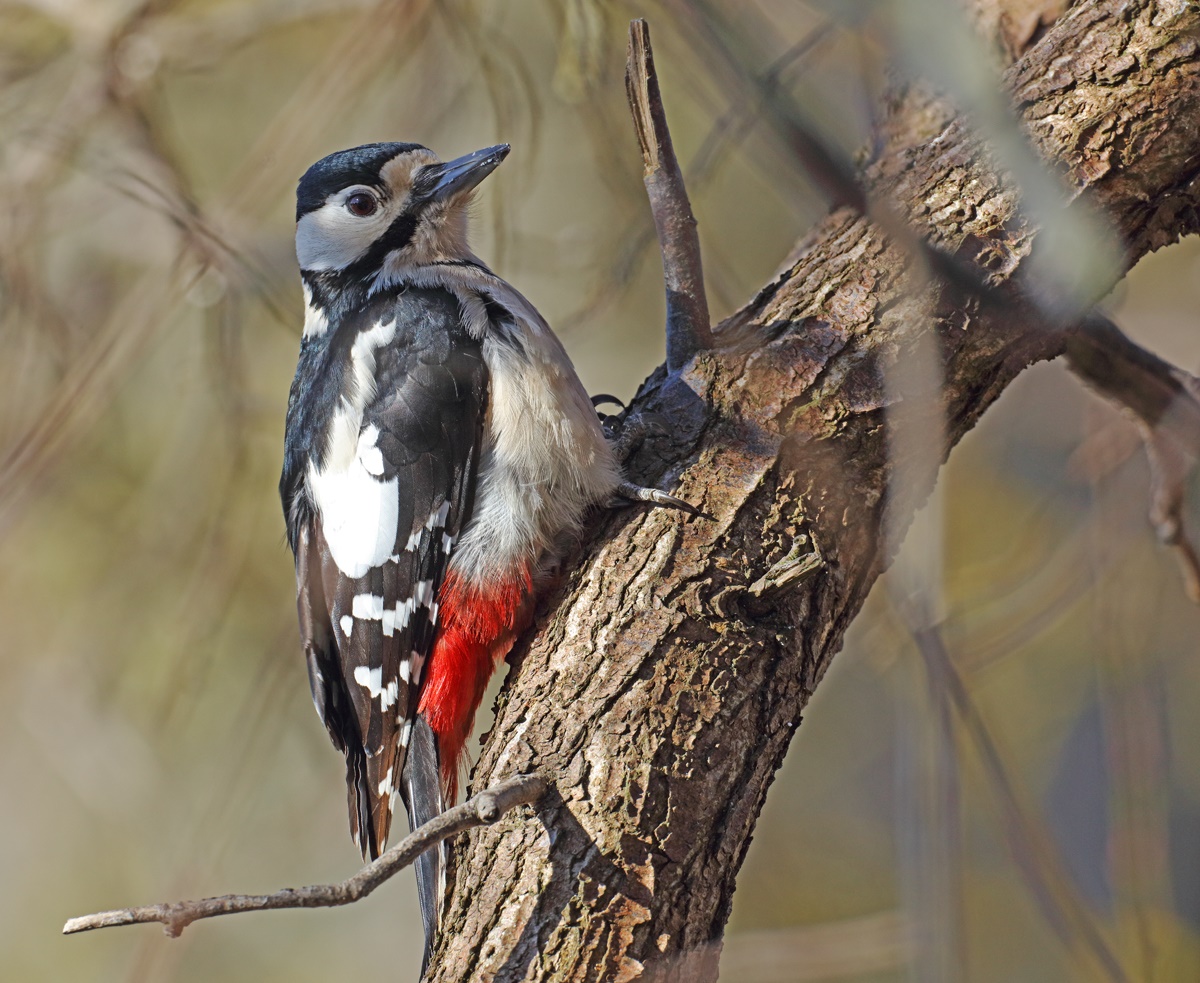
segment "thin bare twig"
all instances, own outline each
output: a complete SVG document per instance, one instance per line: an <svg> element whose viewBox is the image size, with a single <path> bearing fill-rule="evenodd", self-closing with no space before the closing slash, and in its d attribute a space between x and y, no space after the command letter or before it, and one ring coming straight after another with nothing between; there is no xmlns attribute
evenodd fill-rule
<svg viewBox="0 0 1200 983"><path fill-rule="evenodd" d="M525 775L508 779L433 818L350 878L340 883L282 890L270 895L227 895L193 901L166 903L108 911L72 918L64 925L63 934L70 934L101 928L139 923L160 922L169 937L178 937L187 926L196 920L239 912L340 906L355 902L368 895L398 872L411 864L425 851L451 836L472 828L494 823L516 806L535 803L547 789L547 780L538 775Z"/></svg>
<svg viewBox="0 0 1200 983"><path fill-rule="evenodd" d="M1200 380L1136 345L1106 316L1094 311L1068 339L1066 349L1071 370L1096 390L1132 414L1146 449L1152 475L1150 518L1160 541L1176 550L1188 598L1200 605L1200 556L1185 532L1183 515L1188 477L1200 456Z"/></svg>
<svg viewBox="0 0 1200 983"><path fill-rule="evenodd" d="M696 223L670 136L654 64L647 21L638 18L630 22L626 80L626 90L644 163L644 180L663 257L667 307L666 342L667 368L676 373L698 352L713 346Z"/></svg>

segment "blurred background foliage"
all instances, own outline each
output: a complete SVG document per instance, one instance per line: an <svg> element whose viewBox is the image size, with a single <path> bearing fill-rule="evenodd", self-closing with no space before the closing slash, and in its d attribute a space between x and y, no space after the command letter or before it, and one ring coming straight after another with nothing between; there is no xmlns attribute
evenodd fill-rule
<svg viewBox="0 0 1200 983"><path fill-rule="evenodd" d="M883 64L897 51L967 100L996 90L987 59L966 59L932 0L809 6L785 0L477 0L26 0L0 0L0 796L0 974L5 980L140 981L414 979L420 955L415 893L408 875L352 909L250 916L197 925L173 943L148 926L60 938L66 916L125 904L338 879L358 866L346 831L340 762L310 706L294 620L292 573L276 496L284 408L303 316L291 245L294 180L317 157L373 140L419 140L447 157L505 139L515 152L481 193L474 236L479 253L531 297L560 331L590 390L628 396L662 357L662 284L621 77L628 17L650 18L670 119L699 217L714 315L728 315L764 281L825 207L759 117L750 75L781 80L828 139L850 154L864 144ZM1148 473L1134 429L1053 364L1027 372L954 454L904 553L938 553L941 634L918 647L898 612L906 601L894 578L875 591L809 711L763 816L739 882L723 965L726 980L1183 980L1200 976L1200 668L1195 647L1200 614L1185 602L1171 556L1155 545L1145 518ZM1200 249L1188 242L1144 261L1110 301L1118 319L1143 343L1194 372L1199 363Z"/></svg>

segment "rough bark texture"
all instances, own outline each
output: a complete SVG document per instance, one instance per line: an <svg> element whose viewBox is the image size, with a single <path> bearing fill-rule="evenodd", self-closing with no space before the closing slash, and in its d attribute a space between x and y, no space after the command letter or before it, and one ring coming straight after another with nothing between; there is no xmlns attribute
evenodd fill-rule
<svg viewBox="0 0 1200 983"><path fill-rule="evenodd" d="M783 272L717 333L719 350L700 354L679 377L658 371L641 389L633 408L667 416L673 432L648 442L629 465L632 474L701 505L713 520L635 508L602 516L576 570L543 609L536 637L518 653L473 782L480 789L518 770L544 769L556 784L537 807L465 836L430 979L441 981L712 979L738 870L767 791L806 704L888 558L883 521L904 527L935 479L933 472L894 490L887 446L885 367L932 334L943 357L946 452L1026 365L1059 354L1064 337L1023 307L1015 284L1035 261L1040 229L1020 215L1015 188L992 168L965 121L915 88L893 95L877 157L865 171L870 193L898 207L920 234L988 273L1012 305L985 305L920 280L908 259L851 210L836 210L799 244ZM1075 194L1109 217L1125 246L1124 264L1195 229L1200 198L1200 10L1183 2L1104 0L1076 5L1047 31L1029 30L1030 47L1006 74L1018 112L1038 151L1064 174Z"/></svg>

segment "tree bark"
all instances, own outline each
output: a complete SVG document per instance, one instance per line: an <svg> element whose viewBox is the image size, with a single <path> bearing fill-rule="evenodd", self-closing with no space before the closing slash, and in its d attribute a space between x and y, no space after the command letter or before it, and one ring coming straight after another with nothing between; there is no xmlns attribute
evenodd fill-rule
<svg viewBox="0 0 1200 983"><path fill-rule="evenodd" d="M553 783L540 804L462 838L456 848L458 870L428 978L438 981L713 979L736 877L764 799L806 705L872 585L888 564L892 530L904 528L936 480L934 465L901 482L889 451L887 368L928 342L937 344L944 380L934 402L946 443L930 457L939 462L1021 370L1062 352L1066 334L1028 301L1027 287L1043 236L1035 216L1022 216L1014 182L997 171L965 120L915 86L893 94L864 180L870 196L900 211L917 233L984 274L1009 303L986 303L923 277L917 264L854 210L836 209L798 244L781 274L716 331L717 350L699 353L678 376L659 369L642 387L630 409L669 419L671 434L648 439L628 466L632 478L665 488L703 508L712 519L631 508L599 517L572 573L542 607L535 635L518 649L473 781L478 790L518 771L542 770ZM1075 5L1047 30L1008 31L1031 45L1004 77L1031 143L1069 185L1072 210L1084 202L1107 218L1123 246L1121 273L1148 252L1197 229L1200 194L1200 8L1178 0L1100 0ZM1092 302L1113 284L1094 284Z"/></svg>

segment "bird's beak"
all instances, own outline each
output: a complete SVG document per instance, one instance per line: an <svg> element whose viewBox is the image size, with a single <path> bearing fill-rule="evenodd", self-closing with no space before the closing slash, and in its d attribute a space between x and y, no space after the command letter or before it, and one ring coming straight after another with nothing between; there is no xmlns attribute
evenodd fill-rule
<svg viewBox="0 0 1200 983"><path fill-rule="evenodd" d="M511 149L508 144L501 144L477 151L444 163L430 165L422 177L434 181L428 197L435 200L448 198L456 194L473 189L507 157Z"/></svg>

